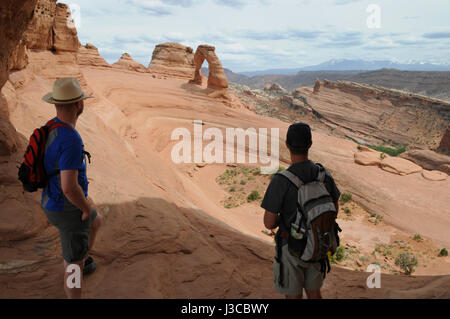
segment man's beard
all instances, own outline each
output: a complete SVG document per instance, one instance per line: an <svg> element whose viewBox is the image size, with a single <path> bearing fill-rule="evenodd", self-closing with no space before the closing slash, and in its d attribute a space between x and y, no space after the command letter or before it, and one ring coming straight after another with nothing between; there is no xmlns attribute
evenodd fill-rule
<svg viewBox="0 0 450 319"><path fill-rule="evenodd" d="M83 104L79 110L78 110L77 114L77 118L83 113L84 109L84 105Z"/></svg>

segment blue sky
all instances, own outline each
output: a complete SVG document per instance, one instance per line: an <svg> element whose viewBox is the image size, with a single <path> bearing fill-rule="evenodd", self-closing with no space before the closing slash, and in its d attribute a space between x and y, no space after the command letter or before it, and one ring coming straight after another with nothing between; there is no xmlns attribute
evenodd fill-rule
<svg viewBox="0 0 450 319"><path fill-rule="evenodd" d="M174 41L196 48L200 43L214 45L223 66L237 72L281 68L294 68L321 63L331 59L395 60L400 62L417 61L437 63L450 63L450 0L258 0L70 0L60 2L78 5L80 9L78 34L82 43L90 42L98 47L102 56L110 62L115 62L123 52L128 52L138 61L148 66L155 44ZM376 4L380 9L380 28L368 28L367 20L371 13L367 12L369 4Z"/></svg>

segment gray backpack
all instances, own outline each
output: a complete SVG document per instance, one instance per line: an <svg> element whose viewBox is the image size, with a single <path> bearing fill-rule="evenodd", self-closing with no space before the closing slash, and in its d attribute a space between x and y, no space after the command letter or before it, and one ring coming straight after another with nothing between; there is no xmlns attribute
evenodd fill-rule
<svg viewBox="0 0 450 319"><path fill-rule="evenodd" d="M338 232L340 229L336 222L337 212L333 200L324 183L326 173L324 168L318 163L320 169L316 180L305 184L295 175L287 170L277 173L284 176L296 186L298 190L298 195L297 210L294 221L287 227L288 233L287 237L289 252L303 261L310 262L328 262L328 253L334 254L339 244Z"/></svg>

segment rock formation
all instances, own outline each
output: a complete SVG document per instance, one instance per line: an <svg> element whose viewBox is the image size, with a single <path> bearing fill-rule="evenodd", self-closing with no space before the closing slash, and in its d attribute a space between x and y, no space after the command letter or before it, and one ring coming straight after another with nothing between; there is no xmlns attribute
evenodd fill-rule
<svg viewBox="0 0 450 319"><path fill-rule="evenodd" d="M24 69L28 64L28 54L27 49L25 44L22 39L17 46L15 48L10 57L8 65L8 69L11 71L15 71Z"/></svg>
<svg viewBox="0 0 450 319"><path fill-rule="evenodd" d="M77 60L79 65L84 66L92 66L107 67L111 67L100 55L98 49L93 45L89 43L88 42L85 46L81 46L78 51L77 54Z"/></svg>
<svg viewBox="0 0 450 319"><path fill-rule="evenodd" d="M380 156L381 154L377 152L363 151L361 152L356 152L354 155L355 163L366 166L379 166L382 160Z"/></svg>
<svg viewBox="0 0 450 319"><path fill-rule="evenodd" d="M381 168L389 172L401 175L408 175L414 173L422 172L423 169L419 166L410 161L401 158L395 157L391 157L387 156L381 161L380 166Z"/></svg>
<svg viewBox="0 0 450 319"><path fill-rule="evenodd" d="M267 83L264 88L264 91L271 93L278 94L285 94L287 91L277 83Z"/></svg>
<svg viewBox="0 0 450 319"><path fill-rule="evenodd" d="M35 7L32 19L24 35L24 41L28 49L33 49L48 50L52 49L53 45L53 27L55 22L56 12L56 0L38 0Z"/></svg>
<svg viewBox="0 0 450 319"><path fill-rule="evenodd" d="M135 61L128 53L124 53L118 61L112 65L113 68L117 68L122 69L139 72L145 73L147 70L143 65Z"/></svg>
<svg viewBox="0 0 450 319"><path fill-rule="evenodd" d="M433 181L443 181L447 179L448 177L449 176L445 173L440 171L434 170L433 171L423 170L422 173L422 175L425 179Z"/></svg>
<svg viewBox="0 0 450 319"><path fill-rule="evenodd" d="M430 170L440 170L441 166L446 164L450 164L450 157L442 154L437 153L431 150L423 150L418 149L412 150L406 152L399 155L401 157L409 160L421 166L425 169Z"/></svg>
<svg viewBox="0 0 450 319"><path fill-rule="evenodd" d="M74 26L68 5L60 3L56 4L56 0L38 0L34 12L32 19L24 36L24 41L27 48L31 49L65 51L76 52L80 44L77 36L77 32Z"/></svg>
<svg viewBox="0 0 450 319"><path fill-rule="evenodd" d="M77 34L77 31L74 24L69 7L66 4L58 3L56 7L56 11L54 23L53 28L53 49L57 51L64 51L77 52L80 45Z"/></svg>
<svg viewBox="0 0 450 319"><path fill-rule="evenodd" d="M194 76L195 68L193 48L174 42L168 42L156 46L153 52L151 63L148 68L151 73L159 73L173 77L187 78L192 79Z"/></svg>
<svg viewBox="0 0 450 319"><path fill-rule="evenodd" d="M316 79L315 82L314 89L313 93L315 94L319 93L321 87L321 83L319 79Z"/></svg>
<svg viewBox="0 0 450 319"><path fill-rule="evenodd" d="M0 3L0 41L1 45L0 54L0 91L7 80L9 69L17 67L17 57L20 56L20 47L18 52L13 52L18 45L23 33L27 26L36 3L36 0L27 1L23 0L2 0ZM9 120L8 108L6 106L6 101L4 96L0 93L0 156L8 155L16 151L16 131ZM13 54L14 57L10 63L10 56Z"/></svg>
<svg viewBox="0 0 450 319"><path fill-rule="evenodd" d="M402 158L389 156L383 153L378 152L373 150L371 151L359 151L354 154L354 159L355 163L366 166L378 166L382 169L391 173L397 174L402 176L420 172L422 172L423 168L408 160Z"/></svg>
<svg viewBox="0 0 450 319"><path fill-rule="evenodd" d="M350 138L358 143L376 145L384 144L389 145L406 145L410 148L437 149L450 122L450 102L422 96L406 92L368 85L342 81L332 82L325 80L321 85L320 94L310 94L311 89L297 88L297 94L307 97L308 105L312 108L316 120L327 126L336 128L333 134Z"/></svg>
<svg viewBox="0 0 450 319"><path fill-rule="evenodd" d="M449 155L450 155L450 127L448 127L445 132L441 140L438 150L443 153Z"/></svg>
<svg viewBox="0 0 450 319"><path fill-rule="evenodd" d="M189 82L199 85L202 85L203 80L201 70L202 65L205 60L208 62L209 69L209 73L207 87L212 89L219 90L228 89L228 81L225 74L221 63L219 59L215 53L215 47L207 45L200 45L197 49L194 56L195 68L195 72L194 79Z"/></svg>

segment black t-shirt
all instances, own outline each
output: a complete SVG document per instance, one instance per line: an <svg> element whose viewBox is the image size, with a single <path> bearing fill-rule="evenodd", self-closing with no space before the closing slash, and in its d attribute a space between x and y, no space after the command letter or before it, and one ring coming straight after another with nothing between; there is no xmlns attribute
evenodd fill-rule
<svg viewBox="0 0 450 319"><path fill-rule="evenodd" d="M281 219L279 224L281 230L290 231L286 229L295 219L297 204L298 189L285 177L280 175L275 175L272 179L266 191L261 207L269 212L279 214ZM295 174L305 184L313 181L317 178L319 171L319 166L309 160L308 161L295 163L291 165L288 169L291 173ZM330 173L326 170L325 185L334 202L338 201L340 196L340 192L335 183Z"/></svg>

